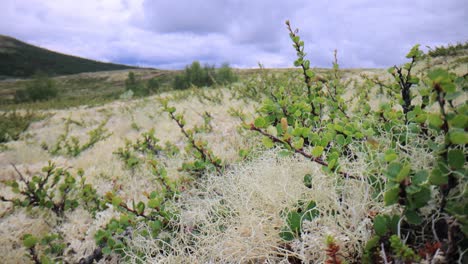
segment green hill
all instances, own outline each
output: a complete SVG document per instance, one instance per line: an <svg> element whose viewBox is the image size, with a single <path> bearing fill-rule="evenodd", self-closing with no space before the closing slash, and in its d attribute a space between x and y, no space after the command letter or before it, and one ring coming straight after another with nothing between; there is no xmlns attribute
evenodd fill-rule
<svg viewBox="0 0 468 264"><path fill-rule="evenodd" d="M51 51L46 49L31 45L8 36L0 35L0 78L15 77L30 77L39 71L51 75L63 75L80 73L85 72L92 72L116 70L138 68L125 65L101 62L63 54Z"/></svg>

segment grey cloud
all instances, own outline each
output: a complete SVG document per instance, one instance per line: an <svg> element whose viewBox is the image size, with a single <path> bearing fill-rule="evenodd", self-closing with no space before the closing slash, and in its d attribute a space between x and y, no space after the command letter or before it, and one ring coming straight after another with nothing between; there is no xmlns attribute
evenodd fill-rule
<svg viewBox="0 0 468 264"><path fill-rule="evenodd" d="M2 15L0 19L0 34L10 35L53 50L94 59L164 68L181 68L195 60L212 64L227 61L237 67L256 67L259 61L267 67L292 67L295 55L284 24L285 19L290 19L293 26L300 28L300 35L305 41L310 60L314 66L327 67L331 65L334 48L338 49L340 65L344 67L386 67L404 62L404 55L416 43L433 46L468 40L467 20L468 14L468 5L462 0L437 1L433 0L400 0L386 1L364 0L313 0L272 1L262 0L199 0L167 1L133 0L111 1L80 0L80 2L65 0L53 3L39 0L18 1L14 0L2 0Z"/></svg>

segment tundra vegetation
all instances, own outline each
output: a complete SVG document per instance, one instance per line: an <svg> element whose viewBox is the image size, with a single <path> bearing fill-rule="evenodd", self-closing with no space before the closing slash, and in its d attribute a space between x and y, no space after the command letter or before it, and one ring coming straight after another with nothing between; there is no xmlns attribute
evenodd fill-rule
<svg viewBox="0 0 468 264"><path fill-rule="evenodd" d="M336 50L330 71L312 68L298 30L285 23L297 55L293 70L267 70L262 68L257 72L239 77L226 65L218 69L195 62L173 79L174 90L135 100L122 100L95 107L43 111L40 122L35 115L14 112L3 115L18 122L19 129L8 133L0 157L2 187L0 198L0 251L5 262L46 263L86 263L119 261L133 263L414 263L462 263L468 261L467 175L466 148L468 144L467 64L459 61L468 52L461 46L450 61L427 55L416 44L406 55L407 63L384 70L344 70L340 68ZM129 73L125 82L126 89L142 95L161 86L155 80L144 83L133 73Z"/></svg>

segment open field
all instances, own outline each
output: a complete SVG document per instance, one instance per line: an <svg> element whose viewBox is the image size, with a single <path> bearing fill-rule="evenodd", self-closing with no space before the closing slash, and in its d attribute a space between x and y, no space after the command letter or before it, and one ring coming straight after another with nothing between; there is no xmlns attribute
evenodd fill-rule
<svg viewBox="0 0 468 264"><path fill-rule="evenodd" d="M438 241L427 231L440 232L428 225L449 216L438 211L438 204L444 199L466 202L467 189L466 172L466 89L468 65L461 56L420 61L413 69L426 83L414 86L412 104L421 105L424 87L432 87L426 72L437 67L447 69L459 77L457 85L458 97L447 99L459 121L448 124L464 134L448 146L448 152L458 154L445 175L456 175L457 183L446 197L433 180L416 178L420 171L432 172L441 156L433 145L444 146L444 135L438 120L425 119L416 125L405 122L398 92L392 93L389 88L378 83L392 83L392 76L385 69L314 69L313 89L318 93L312 99L332 98L330 102L307 101L307 88L302 71L289 69L237 70L240 81L229 85L173 91L161 90L157 95L131 100L116 99L124 92L128 70L79 74L54 78L61 95L57 102L43 102L27 104L1 104L0 109L4 112L14 109L24 112L29 106L44 118L32 124L14 141L3 143L0 154L0 191L0 254L4 263L34 263L34 255L46 255L47 246L39 243L25 244L26 233L38 238L57 233L63 249L49 252L54 261L77 263L98 248L105 254L99 263L116 263L120 261L138 263L324 263L332 258L330 250L340 251L336 258L354 263L379 257L380 244L369 249L369 242L376 239L396 261L404 259L385 239L395 234L393 226L382 231L375 222L385 216L401 217L397 230L412 238L407 242L419 246L427 242L453 246L453 242L439 233ZM11 188L11 181L19 181L25 193L29 187L20 182L21 176L31 180L50 161L78 176L81 167L88 182L107 205L102 210L92 211L82 204L61 214L34 205L19 206L10 200L21 195ZM452 254L462 261L466 238L462 238L452 253L441 246L421 257L412 256L412 262L447 263ZM387 192L400 186L420 188L412 192L433 198L417 207L408 209L417 197L410 193L389 205ZM96 243L99 231L106 228L114 217L121 225L130 216L129 225L112 232L113 243L122 243L123 249L111 246L110 238ZM21 81L0 81L0 97L6 100L21 86ZM132 70L142 80L163 76L172 76L174 71ZM466 231L466 214L453 213L451 226L461 234ZM397 170L405 179L395 184L389 174L392 161L401 161L404 167ZM328 105L322 108L319 122L310 116L309 104ZM427 225L421 227L405 214L410 209ZM436 100L426 110L428 116L439 116ZM159 193L165 199L153 207L151 192ZM153 129L159 143L142 134ZM148 205L140 212L136 210L138 201ZM146 222L153 212L156 218ZM95 105L91 98L99 98Z"/></svg>

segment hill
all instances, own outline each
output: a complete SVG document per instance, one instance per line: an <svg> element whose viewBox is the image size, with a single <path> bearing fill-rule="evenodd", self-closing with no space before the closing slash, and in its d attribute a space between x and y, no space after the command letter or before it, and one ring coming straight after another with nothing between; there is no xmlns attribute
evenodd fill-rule
<svg viewBox="0 0 468 264"><path fill-rule="evenodd" d="M101 62L63 54L38 47L4 35L0 35L0 78L15 77L29 77L40 71L50 75L63 75L80 73L85 72L91 72L117 70L137 68L132 66Z"/></svg>

